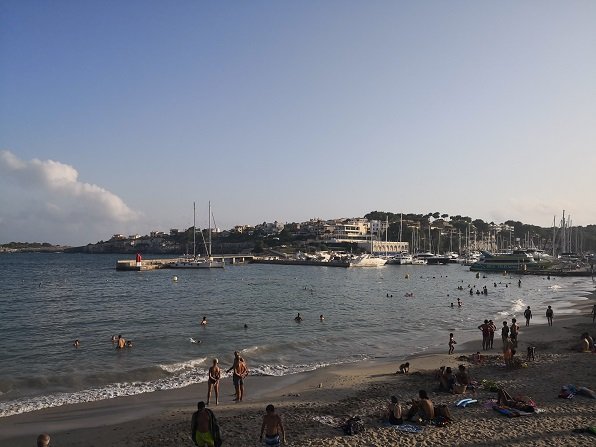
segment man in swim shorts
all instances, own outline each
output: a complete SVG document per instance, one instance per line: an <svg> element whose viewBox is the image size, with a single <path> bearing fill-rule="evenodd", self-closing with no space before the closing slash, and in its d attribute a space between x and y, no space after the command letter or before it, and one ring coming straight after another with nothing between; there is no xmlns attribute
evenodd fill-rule
<svg viewBox="0 0 596 447"><path fill-rule="evenodd" d="M286 443L285 433L281 417L275 413L275 409L273 405L269 404L266 408L266 414L264 415L260 434L260 441L264 441L264 445L271 447L278 447L282 444ZM265 433L265 439L262 438Z"/></svg>
<svg viewBox="0 0 596 447"><path fill-rule="evenodd" d="M122 349L126 347L126 341L119 333L117 340L117 349Z"/></svg>
<svg viewBox="0 0 596 447"><path fill-rule="evenodd" d="M197 405L198 411L192 414L191 429L192 441L199 447L209 446L207 447L214 447L221 444L220 439L219 428L213 412L205 407L205 403L201 400ZM216 445L216 440L218 441Z"/></svg>

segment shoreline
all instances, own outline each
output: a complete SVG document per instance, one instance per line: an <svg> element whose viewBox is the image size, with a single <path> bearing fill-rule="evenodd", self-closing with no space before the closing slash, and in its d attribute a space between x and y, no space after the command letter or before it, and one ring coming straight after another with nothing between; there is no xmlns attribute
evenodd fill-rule
<svg viewBox="0 0 596 447"><path fill-rule="evenodd" d="M301 413L306 408L321 408L345 419L345 408L337 408L344 401L352 401L362 393L369 394L376 388L395 388L397 384L422 377L428 381L429 372L441 365L456 366L459 357L481 351L480 337L458 344L453 356L434 350L405 357L367 360L351 364L334 365L311 371L284 376L250 376L247 381L247 401L240 403L232 402L233 389L230 378L222 379L220 387L220 406L210 406L219 418L227 445L257 445L240 432L231 431L227 421L233 421L239 417L246 417L246 423L255 424L251 432L257 432L264 404L271 403L278 406L286 419L288 410ZM99 401L61 406L0 418L0 443L15 447L31 445L38 433L47 432L52 435L52 442L58 445L80 446L99 445L191 445L190 439L184 439L186 427L198 400L206 400L206 383L201 383L178 389L160 391ZM585 362L587 354L571 353L568 348L578 337L580 328L596 329L588 317L592 304L596 303L596 289L574 306L580 313L555 317L553 328L543 324L533 324L529 327L520 326L520 356L524 354L523 348L530 344L538 347L538 356L563 355L577 355ZM406 376L394 374L399 364L406 359L411 362L411 374ZM156 444L154 438L147 440L147 432L154 433L156 426L163 437ZM483 353L489 357L500 354L500 341L497 336L497 348ZM293 427L289 445L311 445L296 443L297 427ZM415 387L404 393L399 386L401 397L413 397L417 391ZM592 373L591 383L579 384L596 390L596 384ZM554 387L569 383L562 377ZM557 368L557 358L548 360ZM324 428L323 432L331 427L316 423ZM301 428L306 430L313 423ZM313 439L320 439L316 433Z"/></svg>

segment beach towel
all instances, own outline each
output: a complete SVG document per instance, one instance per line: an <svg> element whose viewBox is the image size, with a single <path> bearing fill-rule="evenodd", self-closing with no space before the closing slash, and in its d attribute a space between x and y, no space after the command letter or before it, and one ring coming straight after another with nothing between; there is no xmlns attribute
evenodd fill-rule
<svg viewBox="0 0 596 447"><path fill-rule="evenodd" d="M312 418L313 420L325 425L333 427L340 427L344 422L343 420L331 415L324 415L320 416L313 416Z"/></svg>
<svg viewBox="0 0 596 447"><path fill-rule="evenodd" d="M419 433L423 431L423 428L417 425L406 423L405 424L393 426L396 430L407 433Z"/></svg>

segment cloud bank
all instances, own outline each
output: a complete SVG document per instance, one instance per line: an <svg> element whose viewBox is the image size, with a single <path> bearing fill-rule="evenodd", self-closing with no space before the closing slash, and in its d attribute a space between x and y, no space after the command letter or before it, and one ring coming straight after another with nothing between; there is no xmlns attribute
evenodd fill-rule
<svg viewBox="0 0 596 447"><path fill-rule="evenodd" d="M0 157L0 242L19 241L42 241L72 244L84 244L108 237L111 233L122 229L139 218L139 213L134 211L117 195L97 185L79 181L79 174L74 167L57 161L33 159L29 161L22 160L10 151L2 150Z"/></svg>

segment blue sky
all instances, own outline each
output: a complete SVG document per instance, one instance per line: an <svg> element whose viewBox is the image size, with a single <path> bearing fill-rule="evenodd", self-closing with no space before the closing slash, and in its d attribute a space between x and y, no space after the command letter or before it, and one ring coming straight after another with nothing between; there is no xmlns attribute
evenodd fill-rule
<svg viewBox="0 0 596 447"><path fill-rule="evenodd" d="M497 222L510 218L545 226L565 208L577 224L596 223L593 195L596 187L596 2L588 1L370 1L227 1L1 1L0 10L0 243L15 240L80 244L109 238L113 233L141 233L192 226L192 201L197 201L198 226L207 226L207 200L212 200L217 226L356 216L372 210L458 213Z"/></svg>

